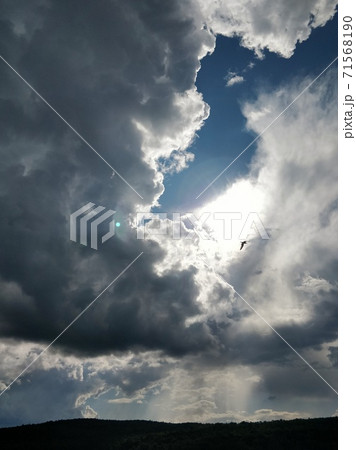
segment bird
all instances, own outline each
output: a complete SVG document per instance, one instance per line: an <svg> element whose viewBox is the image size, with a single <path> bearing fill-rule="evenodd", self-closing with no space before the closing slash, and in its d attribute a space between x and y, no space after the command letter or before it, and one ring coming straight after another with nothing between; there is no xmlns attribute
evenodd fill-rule
<svg viewBox="0 0 356 450"><path fill-rule="evenodd" d="M247 245L247 241L242 241L241 243L240 250L240 252L243 248L246 243Z"/></svg>
<svg viewBox="0 0 356 450"><path fill-rule="evenodd" d="M111 179L115 176L115 172L114 169L110 178Z"/></svg>

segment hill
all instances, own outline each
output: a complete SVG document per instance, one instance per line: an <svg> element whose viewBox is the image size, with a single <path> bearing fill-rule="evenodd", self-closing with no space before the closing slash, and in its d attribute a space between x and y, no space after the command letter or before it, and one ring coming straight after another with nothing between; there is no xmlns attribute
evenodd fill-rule
<svg viewBox="0 0 356 450"><path fill-rule="evenodd" d="M26 425L17 427L0 429L0 445L3 450L37 450L41 449L52 450L92 449L99 450L134 449L205 449L272 450L326 450L337 449L337 418L322 418L318 419L298 419L290 421L281 421L251 423L209 424L189 423L175 424L159 422L130 420L131 421L120 421L89 419L81 419L65 420L34 425Z"/></svg>

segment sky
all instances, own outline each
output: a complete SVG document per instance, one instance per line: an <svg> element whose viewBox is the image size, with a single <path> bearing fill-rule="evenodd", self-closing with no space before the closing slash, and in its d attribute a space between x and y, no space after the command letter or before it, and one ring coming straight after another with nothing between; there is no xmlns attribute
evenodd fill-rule
<svg viewBox="0 0 356 450"><path fill-rule="evenodd" d="M331 416L337 414L337 65L331 63L337 55L336 1L330 0L277 1L213 0L131 1L74 1L36 0L32 2L3 0L0 6L0 79L1 151L0 204L1 211L0 298L0 427L79 417L210 422L250 421ZM115 234L96 249L70 239L70 215L88 203L114 211ZM207 186L250 144L249 148L206 190ZM161 213L140 223L137 214ZM240 250L242 239L248 243Z"/></svg>

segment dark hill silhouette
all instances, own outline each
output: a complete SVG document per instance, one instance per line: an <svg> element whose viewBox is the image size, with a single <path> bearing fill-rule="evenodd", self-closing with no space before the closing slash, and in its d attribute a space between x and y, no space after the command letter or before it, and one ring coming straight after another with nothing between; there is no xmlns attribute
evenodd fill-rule
<svg viewBox="0 0 356 450"><path fill-rule="evenodd" d="M136 449L170 449L174 450L197 449L207 450L212 449L262 450L326 450L337 449L337 418L322 418L318 419L298 419L290 421L280 421L252 423L208 424L190 423L176 424L147 421L120 421L89 419L77 419L0 429L0 445L3 450L71 450L92 449L97 450Z"/></svg>

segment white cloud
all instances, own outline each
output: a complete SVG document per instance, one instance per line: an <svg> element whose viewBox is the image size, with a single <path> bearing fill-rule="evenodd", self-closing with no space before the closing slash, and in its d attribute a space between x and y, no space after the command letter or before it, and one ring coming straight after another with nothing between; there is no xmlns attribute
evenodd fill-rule
<svg viewBox="0 0 356 450"><path fill-rule="evenodd" d="M86 405L84 411L83 409L82 416L85 418L96 418L98 417L98 413L92 408L88 405Z"/></svg>
<svg viewBox="0 0 356 450"><path fill-rule="evenodd" d="M309 36L313 28L323 26L335 13L337 0L305 0L301 1L287 0L277 0L272 3L267 0L199 0L203 16L207 24L215 34L221 34L227 36L237 35L241 37L242 45L256 52L258 56L263 56L263 50L267 49L288 58L293 54L296 44L305 41Z"/></svg>
<svg viewBox="0 0 356 450"><path fill-rule="evenodd" d="M229 87L233 86L233 85L242 83L244 80L243 76L237 75L237 73L233 72L229 72L227 76L225 78L226 82L226 86Z"/></svg>
<svg viewBox="0 0 356 450"><path fill-rule="evenodd" d="M334 74L329 74L315 87L307 92L260 138L249 176L236 181L219 197L202 207L200 211L209 210L239 211L246 214L246 208L258 213L266 229L270 231L271 239L263 242L257 237L251 241L244 252L237 251L239 243L238 239L219 246L219 268L234 274L232 280L238 291L258 303L259 309L272 322L285 323L292 319L303 322L309 318L319 292L328 292L335 287L335 279L331 267L336 258L336 227L337 169L336 98ZM243 109L249 128L258 134L290 103L309 81L305 80L300 84L296 83L280 88L275 93L262 94L254 104L246 104ZM215 252L210 252L210 261L214 260ZM300 292L309 293L307 301Z"/></svg>
<svg viewBox="0 0 356 450"><path fill-rule="evenodd" d="M166 173L179 172L188 166L188 163L194 159L194 155L187 150L196 136L196 132L203 126L204 122L209 116L210 108L203 100L202 94L198 92L195 87L182 93L177 93L172 96L172 107L171 114L161 118L159 124L149 116L140 120L132 120L142 135L142 148L145 160L156 170L164 174Z"/></svg>

